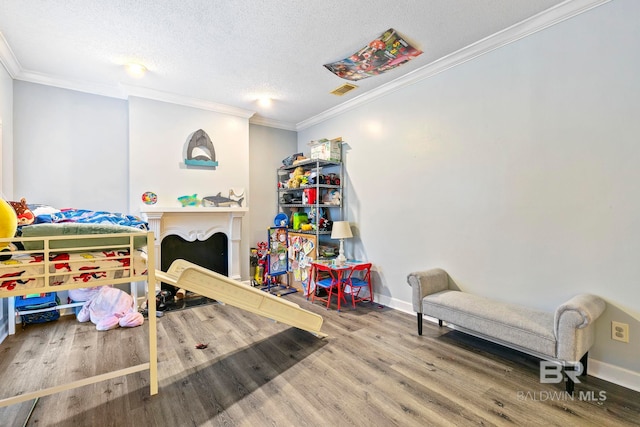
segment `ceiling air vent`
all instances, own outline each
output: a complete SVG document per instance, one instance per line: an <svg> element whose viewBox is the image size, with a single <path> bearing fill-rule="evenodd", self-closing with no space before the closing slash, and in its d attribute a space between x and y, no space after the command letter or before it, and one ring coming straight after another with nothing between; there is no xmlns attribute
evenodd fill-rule
<svg viewBox="0 0 640 427"><path fill-rule="evenodd" d="M345 83L345 84L337 88L330 92L331 93L338 96L341 96L359 87L353 84Z"/></svg>

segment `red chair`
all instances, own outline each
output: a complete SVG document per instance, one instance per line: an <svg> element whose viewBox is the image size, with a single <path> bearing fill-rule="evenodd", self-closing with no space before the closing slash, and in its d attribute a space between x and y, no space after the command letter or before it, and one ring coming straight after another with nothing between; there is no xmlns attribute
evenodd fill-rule
<svg viewBox="0 0 640 427"><path fill-rule="evenodd" d="M352 300L352 305L354 309L357 302L369 301L373 305L373 293L371 281L371 270L372 264L368 263L362 264L354 265L350 270L348 275L344 281L344 293L350 295ZM368 295L364 295L360 296L361 293L366 286L368 289Z"/></svg>
<svg viewBox="0 0 640 427"><path fill-rule="evenodd" d="M311 296L311 301L312 303L317 299L326 303L327 310L329 309L332 295L335 293L339 296L339 289L340 283L337 271L325 265L318 263L314 263L312 267L312 276L310 279L310 287L312 283L314 287L309 289ZM328 297L324 298L316 295L317 293L317 287L325 289Z"/></svg>

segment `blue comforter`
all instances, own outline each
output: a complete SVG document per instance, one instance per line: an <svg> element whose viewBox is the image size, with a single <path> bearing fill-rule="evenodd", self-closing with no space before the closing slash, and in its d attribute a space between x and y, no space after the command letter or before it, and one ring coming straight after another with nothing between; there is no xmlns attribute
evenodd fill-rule
<svg viewBox="0 0 640 427"><path fill-rule="evenodd" d="M51 214L44 214L36 216L34 224L45 223L62 223L66 222L85 223L108 223L133 227L144 230L148 230L148 224L140 218L135 216L118 213L99 211L93 211L78 209L71 209Z"/></svg>

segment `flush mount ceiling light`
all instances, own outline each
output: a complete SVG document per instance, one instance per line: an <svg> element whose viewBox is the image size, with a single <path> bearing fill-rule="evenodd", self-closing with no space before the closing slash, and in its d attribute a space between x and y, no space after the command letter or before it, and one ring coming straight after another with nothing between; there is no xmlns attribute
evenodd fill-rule
<svg viewBox="0 0 640 427"><path fill-rule="evenodd" d="M125 65L125 67L130 75L134 77L141 77L146 73L147 69L144 65L136 63L129 63Z"/></svg>
<svg viewBox="0 0 640 427"><path fill-rule="evenodd" d="M272 99L269 97L265 97L267 96L263 97L259 97L257 101L260 106L263 107L267 108L271 106L272 104Z"/></svg>

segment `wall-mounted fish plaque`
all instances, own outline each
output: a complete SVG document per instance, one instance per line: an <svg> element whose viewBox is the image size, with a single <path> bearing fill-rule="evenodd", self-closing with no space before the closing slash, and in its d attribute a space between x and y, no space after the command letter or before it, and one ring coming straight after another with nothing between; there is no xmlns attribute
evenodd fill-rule
<svg viewBox="0 0 640 427"><path fill-rule="evenodd" d="M188 143L186 153L186 157L184 161L185 165L212 168L218 166L216 159L214 147L210 138L204 130L200 129L192 134Z"/></svg>

